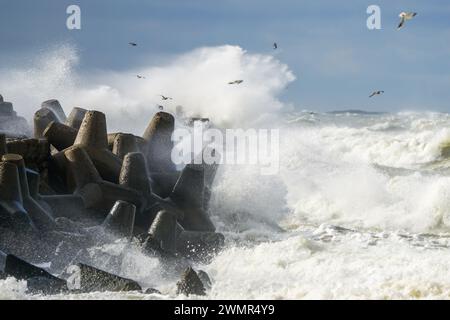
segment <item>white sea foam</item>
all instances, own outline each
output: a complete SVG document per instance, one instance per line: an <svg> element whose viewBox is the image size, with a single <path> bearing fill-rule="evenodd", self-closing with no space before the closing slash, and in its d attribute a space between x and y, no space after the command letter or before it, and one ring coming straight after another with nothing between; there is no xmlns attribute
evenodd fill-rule
<svg viewBox="0 0 450 320"><path fill-rule="evenodd" d="M25 299L26 297L26 290L27 288L26 281L19 281L11 277L8 278L4 280L0 280L0 300L6 300Z"/></svg>
<svg viewBox="0 0 450 320"><path fill-rule="evenodd" d="M366 126L362 126L363 115L356 126L351 118L346 125L327 124L307 127L290 128L286 134L282 153L285 160L282 175L288 190L287 198L289 206L301 218L319 223L326 222L355 225L362 227L375 227L393 229L404 229L423 232L442 227L448 229L448 190L450 186L450 178L443 173L433 174L425 170L429 164L440 159L442 145L448 141L450 137L448 114L433 121L434 115L418 114L406 121L403 114L397 114L396 119L404 122L405 130L372 131L368 129L374 126L374 118L368 119ZM385 122L385 116L378 116L377 120L380 125Z"/></svg>
<svg viewBox="0 0 450 320"><path fill-rule="evenodd" d="M209 297L217 299L399 299L426 299L435 298L446 299L450 298L450 282L447 276L449 269L447 248L432 250L414 246L398 237L391 235L385 240L381 234L378 238L362 233L341 235L329 230L325 233L330 237L326 238L322 235L323 231L319 227L316 231L324 240L314 239L315 232L293 232L283 240L275 242L264 242L251 247L232 247L221 253L206 269L215 281Z"/></svg>

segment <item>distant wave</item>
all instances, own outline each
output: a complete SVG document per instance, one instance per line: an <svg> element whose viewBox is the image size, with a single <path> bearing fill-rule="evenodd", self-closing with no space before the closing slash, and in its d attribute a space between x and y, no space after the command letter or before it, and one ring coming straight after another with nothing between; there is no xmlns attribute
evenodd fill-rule
<svg viewBox="0 0 450 320"><path fill-rule="evenodd" d="M388 113L386 112L380 112L368 111L356 109L350 109L346 110L342 110L330 111L326 113L335 114L346 114L363 115L382 115Z"/></svg>

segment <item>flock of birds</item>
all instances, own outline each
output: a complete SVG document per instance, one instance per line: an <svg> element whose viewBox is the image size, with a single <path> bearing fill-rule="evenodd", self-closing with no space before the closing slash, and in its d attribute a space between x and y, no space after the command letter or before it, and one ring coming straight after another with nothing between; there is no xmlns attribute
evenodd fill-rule
<svg viewBox="0 0 450 320"><path fill-rule="evenodd" d="M401 12L399 15L400 19L399 26L398 24L397 31L405 26L406 21L411 20L418 14L415 12ZM383 94L385 92L382 90L376 90L370 94L369 98ZM238 80L234 80L227 83L230 85L238 85L244 82L244 80L240 79ZM172 98L164 95L158 95L161 97L162 101L173 100ZM135 42L129 42L129 46L135 47L139 45ZM139 74L135 76L139 79L146 79L146 77ZM273 49L276 50L278 49L278 45L275 41L273 44ZM159 110L163 110L164 108L162 105L158 105Z"/></svg>
<svg viewBox="0 0 450 320"><path fill-rule="evenodd" d="M245 81L241 79L237 80L234 80L227 83L230 85L236 85L240 84ZM160 96L162 101L173 100L173 98L171 97L160 94L159 96ZM129 42L128 44L133 47L137 47L139 45L135 42ZM142 75L138 74L135 76L139 79L146 79L146 77ZM159 104L157 106L160 111L164 110L164 106ZM273 46L274 49L277 49L278 47L276 43L274 43Z"/></svg>
<svg viewBox="0 0 450 320"><path fill-rule="evenodd" d="M163 95L159 95L163 101L170 100L174 99L173 98ZM139 45L135 42L129 42L128 44L133 47L137 47ZM138 75L135 76L139 79L146 79L146 77L138 74ZM164 110L164 106L160 105L157 105L158 109L160 110Z"/></svg>
<svg viewBox="0 0 450 320"><path fill-rule="evenodd" d="M412 19L418 14L415 12L401 12L399 15L400 19L399 26L398 24L397 30L398 30L404 27L406 22L407 21ZM382 90L379 90L372 92L369 98L371 98L375 96L383 94L385 92Z"/></svg>

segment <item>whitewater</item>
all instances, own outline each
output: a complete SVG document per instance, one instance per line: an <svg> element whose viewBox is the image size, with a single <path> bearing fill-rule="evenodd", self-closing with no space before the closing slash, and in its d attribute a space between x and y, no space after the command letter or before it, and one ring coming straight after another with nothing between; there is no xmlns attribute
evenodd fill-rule
<svg viewBox="0 0 450 320"><path fill-rule="evenodd" d="M162 294L118 293L67 294L52 296L26 294L26 282L13 279L0 280L0 299L297 299L450 299L450 160L450 114L427 112L371 113L354 110L334 112L299 111L280 102L277 97L287 84L295 79L286 66L271 57L249 54L236 46L195 50L163 68L167 79L187 71L195 78L196 72L205 73L205 65L214 70L223 64L240 72L246 71L257 84L250 84L250 93L240 91L229 96L229 87L211 91L206 103L191 103L190 116L199 115L209 117L221 127L228 125L280 129L280 169L277 175L261 176L258 166L224 165L220 167L213 188L210 212L217 229L226 236L226 247L207 262L195 264L195 268L206 271L212 279L212 285L205 297L184 297L176 294L176 277L159 259L146 256L136 248L127 249L120 271L121 275L137 280L145 287L155 287ZM72 83L67 87L57 86L64 106L75 106L90 99L113 115L108 124L113 128L123 111L114 112L114 103L122 103L130 107L127 116L134 118L142 108L139 97L148 97L139 89L123 84L116 75L107 86L90 84L94 89L81 88ZM185 89L179 82L170 92L179 92L184 106L196 99L190 85ZM28 90L29 97L21 97L23 106L27 101L40 101L33 92L43 92L40 87L37 91ZM266 72L275 76L270 85L257 79L266 77ZM109 253L120 252L121 244L103 248ZM10 96L14 96L16 88L3 83ZM221 108L208 109L208 104L221 101ZM139 130L140 122L129 124L131 130ZM97 83L104 83L104 76L96 76ZM20 72L13 70L16 78L20 80ZM237 106L248 106L242 112ZM225 97L230 98L226 102L219 100Z"/></svg>

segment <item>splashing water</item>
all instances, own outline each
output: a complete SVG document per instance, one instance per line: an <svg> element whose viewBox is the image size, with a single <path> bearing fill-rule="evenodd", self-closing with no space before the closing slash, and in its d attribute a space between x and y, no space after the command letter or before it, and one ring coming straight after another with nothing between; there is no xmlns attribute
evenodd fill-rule
<svg viewBox="0 0 450 320"><path fill-rule="evenodd" d="M108 114L109 130L127 130L137 134L141 134L150 118L157 109L157 104L164 104L165 110L174 113L177 106L182 106L186 116L208 117L214 120L217 125L232 127L249 126L259 123L282 109L283 105L276 97L295 77L287 66L270 56L251 54L237 46L227 46L200 48L180 56L164 66L145 65L136 70L118 71L99 71L81 75L77 71L78 57L76 49L66 44L57 49L43 54L26 68L14 68L0 69L0 86L6 99L16 102L16 110L30 120L40 102L52 98L58 98L68 113L72 107L79 106L102 111ZM244 81L240 86L229 86L228 81L243 77ZM161 101L160 94L171 96L175 100ZM144 79L136 79L135 74L149 75Z"/></svg>

